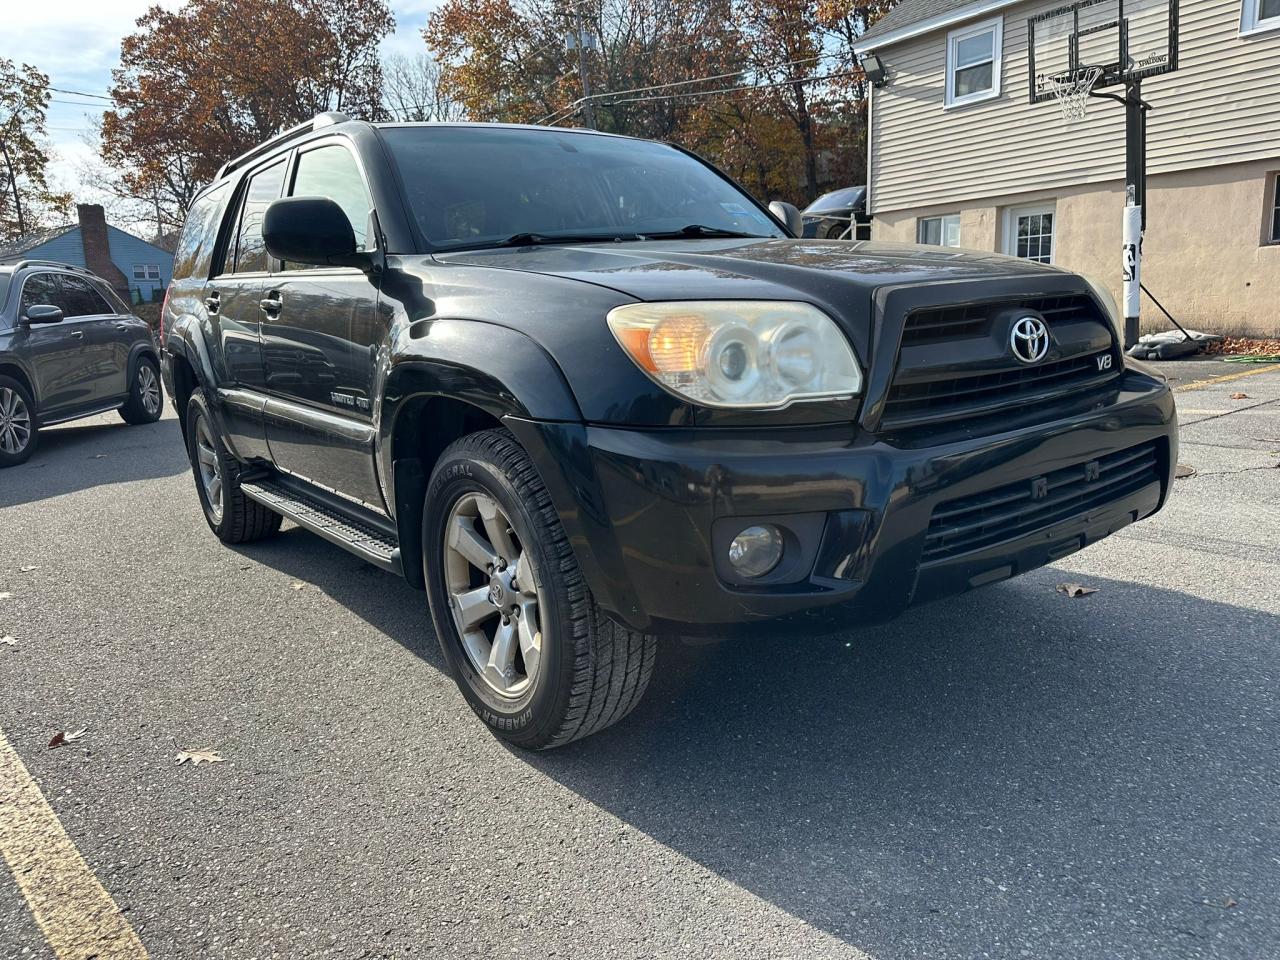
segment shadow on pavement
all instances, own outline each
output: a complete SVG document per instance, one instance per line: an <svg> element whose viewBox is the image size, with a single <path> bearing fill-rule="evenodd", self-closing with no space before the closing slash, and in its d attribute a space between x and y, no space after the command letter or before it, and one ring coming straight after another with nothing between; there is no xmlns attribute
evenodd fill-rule
<svg viewBox="0 0 1280 960"><path fill-rule="evenodd" d="M28 463L0 470L0 507L20 505L99 486L172 476L190 469L176 419L163 419L153 424L130 426L111 413L106 417L51 427L41 431L37 448Z"/></svg>
<svg viewBox="0 0 1280 960"><path fill-rule="evenodd" d="M661 843L794 916L884 960L917 957L1262 957L1280 938L1275 899L1280 882L1280 751L1273 648L1280 640L1280 618L1173 592L1091 577L1100 593L1075 601L1054 593L1052 570L913 611L894 623L837 638L665 645L646 701L621 725L559 751L517 757ZM438 669L444 668L419 592L299 530L245 551L247 556L310 582Z"/></svg>

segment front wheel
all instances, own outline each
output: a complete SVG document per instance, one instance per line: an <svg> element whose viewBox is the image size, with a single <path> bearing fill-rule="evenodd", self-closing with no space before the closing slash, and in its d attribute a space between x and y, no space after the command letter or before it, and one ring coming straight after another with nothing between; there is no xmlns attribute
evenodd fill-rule
<svg viewBox="0 0 1280 960"><path fill-rule="evenodd" d="M436 465L426 496L423 525L424 569L432 618L451 672L468 703L495 734L519 746L532 749L560 746L596 732L625 717L638 703L650 679L656 656L656 637L628 629L608 618L591 597L555 509L528 455L506 430L490 430L466 436L448 447Z"/></svg>
<svg viewBox="0 0 1280 960"><path fill-rule="evenodd" d="M28 460L34 451L38 438L38 428L33 400L23 384L12 378L0 375L0 468L18 465Z"/></svg>

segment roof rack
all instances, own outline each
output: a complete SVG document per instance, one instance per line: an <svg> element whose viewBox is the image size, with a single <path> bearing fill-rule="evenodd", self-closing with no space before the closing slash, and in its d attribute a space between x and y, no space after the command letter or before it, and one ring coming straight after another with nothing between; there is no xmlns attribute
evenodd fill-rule
<svg viewBox="0 0 1280 960"><path fill-rule="evenodd" d="M229 173L258 157L270 152L282 144L306 134L351 119L346 114L336 111L329 111L318 114L314 118L282 131L258 146L222 165L217 174L215 180L219 180Z"/></svg>
<svg viewBox="0 0 1280 960"><path fill-rule="evenodd" d="M0 266L12 267L15 272L19 270L34 266L49 266L74 272L86 274L90 276L97 276L87 268L63 262L43 259L22 259L9 264L0 264Z"/></svg>

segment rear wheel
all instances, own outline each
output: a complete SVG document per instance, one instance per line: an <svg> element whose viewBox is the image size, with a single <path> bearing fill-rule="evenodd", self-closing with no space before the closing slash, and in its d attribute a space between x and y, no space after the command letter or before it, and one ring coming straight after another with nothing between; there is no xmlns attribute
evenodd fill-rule
<svg viewBox="0 0 1280 960"><path fill-rule="evenodd" d="M159 373L154 361L148 358L141 358L134 373L128 400L119 412L122 418L129 424L138 425L155 422L161 417L163 407Z"/></svg>
<svg viewBox="0 0 1280 960"><path fill-rule="evenodd" d="M425 575L433 620L450 670L468 703L493 732L519 746L536 749L559 746L598 731L621 719L637 705L653 672L657 638L622 627L607 617L591 597L554 506L527 454L506 430L490 430L466 436L449 447L436 465L426 496L423 531Z"/></svg>
<svg viewBox="0 0 1280 960"><path fill-rule="evenodd" d="M10 377L0 376L0 468L18 465L29 459L35 449L38 439L38 426L36 420L34 403L28 391L20 382Z"/></svg>
<svg viewBox="0 0 1280 960"><path fill-rule="evenodd" d="M211 530L225 543L243 543L274 535L280 528L283 517L245 496L239 487L239 465L226 453L202 393L196 390L189 401L186 419L188 449L198 493L206 520Z"/></svg>

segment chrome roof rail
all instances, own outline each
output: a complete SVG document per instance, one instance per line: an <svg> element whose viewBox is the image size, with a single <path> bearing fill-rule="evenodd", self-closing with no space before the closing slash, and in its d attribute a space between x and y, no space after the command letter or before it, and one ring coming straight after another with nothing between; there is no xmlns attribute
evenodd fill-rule
<svg viewBox="0 0 1280 960"><path fill-rule="evenodd" d="M328 111L317 115L311 119L282 131L256 147L222 165L214 180L221 180L224 176L254 159L269 153L284 143L308 133L336 124L347 121L351 118L339 111Z"/></svg>
<svg viewBox="0 0 1280 960"><path fill-rule="evenodd" d="M63 262L43 259L24 259L8 264L0 264L0 266L10 267L15 271L35 266L52 267L96 277L97 275L87 268Z"/></svg>

